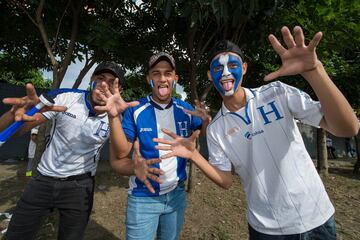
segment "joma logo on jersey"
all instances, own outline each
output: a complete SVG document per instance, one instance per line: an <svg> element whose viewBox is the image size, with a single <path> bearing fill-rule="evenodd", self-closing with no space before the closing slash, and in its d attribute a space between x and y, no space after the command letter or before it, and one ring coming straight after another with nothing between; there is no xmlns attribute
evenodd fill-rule
<svg viewBox="0 0 360 240"><path fill-rule="evenodd" d="M75 119L76 119L76 115L73 114L69 112L63 112L63 114L64 114Z"/></svg>
<svg viewBox="0 0 360 240"><path fill-rule="evenodd" d="M140 133L143 132L151 132L152 130L152 128L140 128Z"/></svg>

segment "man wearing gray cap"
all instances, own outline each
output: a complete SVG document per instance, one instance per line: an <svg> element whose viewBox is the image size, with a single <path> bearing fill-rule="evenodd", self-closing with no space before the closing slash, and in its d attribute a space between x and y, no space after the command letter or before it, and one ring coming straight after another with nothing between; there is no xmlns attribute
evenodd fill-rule
<svg viewBox="0 0 360 240"><path fill-rule="evenodd" d="M127 153L124 157L124 152L129 152L134 143L134 151L133 158L135 162L151 161L160 157L167 152L157 150L152 138L165 137L160 129L165 128L171 129L179 135L185 137L190 136L193 131L199 129L205 129L210 120L210 116L199 105L195 112L191 105L179 99L172 97L172 92L178 80L178 76L175 71L175 62L173 57L167 53L161 52L150 57L148 68L147 81L152 89L152 93L146 97L139 100L139 105L126 109L122 122L118 121L110 123L111 139L111 159L112 165L119 173L124 174L121 167L116 166L122 162L122 158L128 158ZM186 205L185 181L187 177L186 170L186 158L176 157L151 165L159 170L153 174L146 174L141 177L131 176L129 180L128 203L126 217L126 233L127 239L152 240L156 235L158 240L169 240L178 239L183 224ZM107 105L111 106L110 96Z"/></svg>
<svg viewBox="0 0 360 240"><path fill-rule="evenodd" d="M12 109L2 116L0 128L4 128L16 119L16 121L24 120L29 121L18 131L17 135L23 134L36 126L49 120L53 120L53 125L46 148L37 169L39 174L29 181L18 203L10 222L6 235L6 239L13 240L30 239L34 238L43 218L55 209L59 210L59 222L58 239L65 240L76 240L83 239L86 226L92 209L94 192L94 178L98 162L98 154L110 134L108 113L97 108L104 105L103 96L107 90L118 91L118 82L123 83L124 75L121 67L112 62L103 62L97 66L91 78L90 91L71 89L58 89L48 93L54 100L55 104L62 107L53 108L46 112L38 113L32 117L26 116L25 111L38 103L39 99L34 88L31 84L27 85L27 96L23 98L9 98L2 100L6 104L13 105ZM122 101L118 105L121 112L130 106L134 106L138 103L126 103Z"/></svg>

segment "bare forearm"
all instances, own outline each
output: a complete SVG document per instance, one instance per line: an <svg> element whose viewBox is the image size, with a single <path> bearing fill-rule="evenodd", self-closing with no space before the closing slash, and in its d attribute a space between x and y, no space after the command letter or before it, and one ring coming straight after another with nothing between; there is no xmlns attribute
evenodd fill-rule
<svg viewBox="0 0 360 240"><path fill-rule="evenodd" d="M115 172L119 173L117 174L128 176L135 175L134 170L134 165L132 160L128 157L123 158L119 159L114 159L116 158L111 157L110 163Z"/></svg>
<svg viewBox="0 0 360 240"><path fill-rule="evenodd" d="M120 119L121 118L118 117L114 118L109 118L110 130L110 148L114 157L118 159L120 159L127 156L131 148L131 147L128 142L124 132L121 125Z"/></svg>
<svg viewBox="0 0 360 240"><path fill-rule="evenodd" d="M325 127L328 131L337 136L344 137L349 137L357 134L359 130L359 124L357 119L350 105L346 99L340 91L332 81L326 72L322 64L320 62L314 70L302 74L304 78L308 81L311 86L316 94L321 104L322 110L324 114L324 119L322 122L322 127Z"/></svg>
<svg viewBox="0 0 360 240"><path fill-rule="evenodd" d="M9 111L5 113L0 117L0 131L4 130L5 128L11 124L14 120L14 114L10 111Z"/></svg>
<svg viewBox="0 0 360 240"><path fill-rule="evenodd" d="M231 172L228 172L222 171L213 166L209 164L207 160L203 158L201 154L197 151L195 151L192 158L191 159L196 166L211 180L219 186L226 189L230 188L232 184L232 179Z"/></svg>

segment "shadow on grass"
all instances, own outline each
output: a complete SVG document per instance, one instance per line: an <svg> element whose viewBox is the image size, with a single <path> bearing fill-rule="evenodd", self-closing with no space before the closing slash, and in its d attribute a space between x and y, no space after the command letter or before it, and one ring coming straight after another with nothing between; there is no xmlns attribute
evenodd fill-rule
<svg viewBox="0 0 360 240"><path fill-rule="evenodd" d="M330 167L329 169L329 173L332 174L339 175L348 178L356 180L360 180L360 175L358 174L353 174L353 168L334 167L333 167Z"/></svg>

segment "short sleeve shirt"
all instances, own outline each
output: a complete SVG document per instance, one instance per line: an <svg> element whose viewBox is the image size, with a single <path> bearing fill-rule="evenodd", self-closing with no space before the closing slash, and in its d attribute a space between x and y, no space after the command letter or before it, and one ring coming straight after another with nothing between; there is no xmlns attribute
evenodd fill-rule
<svg viewBox="0 0 360 240"><path fill-rule="evenodd" d="M255 89L245 89L247 101L244 107L235 112L231 112L223 106L207 129L207 138L209 153L209 163L224 171L230 171L232 166L241 178L245 189L248 205L247 217L250 225L259 232L276 235L293 234L304 232L321 225L334 214L334 209L325 190L324 186L306 149L295 120L318 127L323 116L320 103L312 100L309 95L298 89L280 82L274 82Z"/></svg>
<svg viewBox="0 0 360 240"><path fill-rule="evenodd" d="M55 105L64 106L68 109L64 112L44 112L43 114L47 119L51 119L53 123L50 135L40 162L38 168L40 173L47 176L60 177L65 177L83 174L89 172L93 175L95 175L98 159L97 157L102 147L105 143L109 136L110 131L107 114L96 115L89 100L90 92L86 91L69 89L59 89L49 93L50 96L54 97Z"/></svg>
<svg viewBox="0 0 360 240"><path fill-rule="evenodd" d="M186 137L190 136L193 131L201 128L202 122L200 118L191 115L184 112L183 109L194 110L191 105L179 99L173 98L169 104L164 108L155 102L149 96L140 100L140 105L126 110L123 117L122 126L127 137L132 142L139 138L140 149L141 155L146 159L158 158L169 152L155 149L157 143L153 142L153 138L160 138L171 139L168 135L164 134L160 129L165 128L170 130L181 136ZM174 189L177 185L179 181L185 181L187 176L186 173L186 159L178 157L171 157L173 158L163 159L161 163L152 166L163 170L165 174L159 177L164 181L160 184L153 181L151 182L156 192L153 194L149 192L144 184L134 176L131 176L129 182L129 194L136 196L156 196L164 194Z"/></svg>

